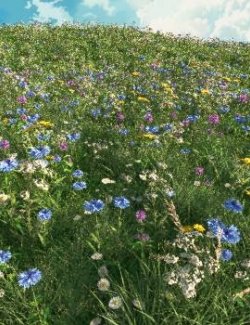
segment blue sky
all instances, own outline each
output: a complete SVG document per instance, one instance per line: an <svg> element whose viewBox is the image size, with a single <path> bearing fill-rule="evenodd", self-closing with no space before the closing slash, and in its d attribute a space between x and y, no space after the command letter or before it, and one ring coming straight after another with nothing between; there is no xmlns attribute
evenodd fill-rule
<svg viewBox="0 0 250 325"><path fill-rule="evenodd" d="M0 0L0 23L13 24L20 22L29 23L34 21L49 22L59 25L64 22L79 22L83 23L92 22L102 24L134 25L141 28L146 27L151 27L153 31L170 32L176 34L188 34L202 38L217 37L224 40L246 41L250 42L250 0L7 0Z"/></svg>

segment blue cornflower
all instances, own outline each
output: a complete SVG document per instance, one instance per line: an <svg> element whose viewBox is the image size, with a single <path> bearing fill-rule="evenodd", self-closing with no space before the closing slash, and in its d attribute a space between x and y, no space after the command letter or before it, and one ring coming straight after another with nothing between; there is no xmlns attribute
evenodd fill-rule
<svg viewBox="0 0 250 325"><path fill-rule="evenodd" d="M113 200L114 206L119 208L124 209L130 206L130 201L124 197L122 196L120 197L115 197Z"/></svg>
<svg viewBox="0 0 250 325"><path fill-rule="evenodd" d="M198 115L188 115L186 119L187 120L191 122L195 122L201 117Z"/></svg>
<svg viewBox="0 0 250 325"><path fill-rule="evenodd" d="M84 173L83 172L82 170L75 170L72 175L74 176L72 177L81 178L82 177Z"/></svg>
<svg viewBox="0 0 250 325"><path fill-rule="evenodd" d="M171 131L173 127L173 124L167 123L167 124L163 126L163 130L167 132Z"/></svg>
<svg viewBox="0 0 250 325"><path fill-rule="evenodd" d="M104 204L102 200L98 199L93 199L90 201L85 201L84 205L83 206L86 212L91 213L97 212L101 211L104 207Z"/></svg>
<svg viewBox="0 0 250 325"><path fill-rule="evenodd" d="M18 281L19 285L20 286L24 288L28 288L36 284L40 281L42 276L41 275L41 270L40 272L37 268L33 268L23 272L21 272L18 277Z"/></svg>
<svg viewBox="0 0 250 325"><path fill-rule="evenodd" d="M28 83L23 80L21 80L18 85L20 86L18 87L25 88L26 88L28 84L26 84Z"/></svg>
<svg viewBox="0 0 250 325"><path fill-rule="evenodd" d="M9 120L9 124L12 124L10 125L15 124L16 124L18 120L17 118L10 118Z"/></svg>
<svg viewBox="0 0 250 325"><path fill-rule="evenodd" d="M215 236L221 235L221 240L222 242L226 242L230 244L235 244L239 242L240 240L240 233L237 227L233 225L232 225L229 227L228 227L218 219L212 219L207 221L209 231Z"/></svg>
<svg viewBox="0 0 250 325"><path fill-rule="evenodd" d="M40 109L42 105L38 103L35 103L34 106L36 110L39 110Z"/></svg>
<svg viewBox="0 0 250 325"><path fill-rule="evenodd" d="M26 97L31 97L29 98L34 97L36 96L36 93L34 91L30 90L26 92Z"/></svg>
<svg viewBox="0 0 250 325"><path fill-rule="evenodd" d="M47 208L44 208L38 212L37 216L40 221L45 221L51 219L52 214L51 210Z"/></svg>
<svg viewBox="0 0 250 325"><path fill-rule="evenodd" d="M59 155L55 155L54 158L55 163L56 162L60 162L62 159Z"/></svg>
<svg viewBox="0 0 250 325"><path fill-rule="evenodd" d="M145 132L149 133L156 134L159 132L159 126L146 126L145 128Z"/></svg>
<svg viewBox="0 0 250 325"><path fill-rule="evenodd" d="M67 134L67 136L68 140L74 142L80 138L80 133L73 133L71 134Z"/></svg>
<svg viewBox="0 0 250 325"><path fill-rule="evenodd" d="M243 130L248 132L249 130L250 132L250 126L241 126L241 127Z"/></svg>
<svg viewBox="0 0 250 325"><path fill-rule="evenodd" d="M27 122L31 123L35 123L40 117L40 115L38 114L33 114L35 115L29 116L27 118Z"/></svg>
<svg viewBox="0 0 250 325"><path fill-rule="evenodd" d="M48 155L49 155L49 154L51 150L49 146L41 146L36 148L32 147L29 151L29 155L33 158L37 159L41 159Z"/></svg>
<svg viewBox="0 0 250 325"><path fill-rule="evenodd" d="M117 96L119 100L125 100L126 98L126 96L122 94Z"/></svg>
<svg viewBox="0 0 250 325"><path fill-rule="evenodd" d="M237 227L233 225L229 226L231 227L225 227L227 228L223 229L222 237L222 241L224 241L230 244L235 244L239 242L240 240L240 233Z"/></svg>
<svg viewBox="0 0 250 325"><path fill-rule="evenodd" d="M225 105L221 106L218 110L218 112L224 114L229 112L230 110L229 106L228 105Z"/></svg>
<svg viewBox="0 0 250 325"><path fill-rule="evenodd" d="M95 108L97 109L91 109L91 115L95 118L96 118L101 115L101 109L99 108Z"/></svg>
<svg viewBox="0 0 250 325"><path fill-rule="evenodd" d="M217 219L211 219L207 221L209 231L211 231L213 235L217 236L220 233L218 232L222 232L224 228L226 228L225 224L224 223L223 224L221 220Z"/></svg>
<svg viewBox="0 0 250 325"><path fill-rule="evenodd" d="M221 252L220 259L224 261L228 261L232 258L233 254L231 250L227 249L223 249Z"/></svg>
<svg viewBox="0 0 250 325"><path fill-rule="evenodd" d="M226 200L224 204L224 208L225 208L230 211L237 213L238 213L242 212L243 208L243 206L239 203L241 202L234 200L236 199L229 199L227 200Z"/></svg>
<svg viewBox="0 0 250 325"><path fill-rule="evenodd" d="M240 123L244 123L247 122L247 117L242 115L236 115L234 118L236 122Z"/></svg>
<svg viewBox="0 0 250 325"><path fill-rule="evenodd" d="M184 148L180 150L180 153L185 154L189 154L191 151L192 150L188 148Z"/></svg>
<svg viewBox="0 0 250 325"><path fill-rule="evenodd" d="M6 251L0 250L0 264L3 264L9 261L12 256L11 252L10 251Z"/></svg>
<svg viewBox="0 0 250 325"><path fill-rule="evenodd" d="M20 114L25 114L26 113L26 109L24 108L17 108L16 111L16 113L22 115Z"/></svg>
<svg viewBox="0 0 250 325"><path fill-rule="evenodd" d="M69 105L69 106L74 107L79 105L79 100L74 100L70 102Z"/></svg>
<svg viewBox="0 0 250 325"><path fill-rule="evenodd" d="M119 134L124 135L128 135L129 131L128 129L124 128L120 129L118 131Z"/></svg>
<svg viewBox="0 0 250 325"><path fill-rule="evenodd" d="M40 96L40 98L47 102L51 101L50 100L49 96L51 95L47 93L42 93Z"/></svg>
<svg viewBox="0 0 250 325"><path fill-rule="evenodd" d="M36 136L38 141L46 141L50 139L50 134L48 134L40 133Z"/></svg>
<svg viewBox="0 0 250 325"><path fill-rule="evenodd" d="M85 182L81 181L80 182L76 182L72 185L74 190L82 190L87 188L87 186Z"/></svg>
<svg viewBox="0 0 250 325"><path fill-rule="evenodd" d="M3 172L9 172L17 168L19 164L17 160L15 159L5 159L7 160L0 161L0 171Z"/></svg>

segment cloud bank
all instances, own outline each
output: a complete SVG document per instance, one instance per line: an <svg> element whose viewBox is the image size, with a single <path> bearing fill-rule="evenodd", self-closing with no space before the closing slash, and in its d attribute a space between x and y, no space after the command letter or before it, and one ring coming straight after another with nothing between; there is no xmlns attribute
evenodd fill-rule
<svg viewBox="0 0 250 325"><path fill-rule="evenodd" d="M126 0L129 5L135 10L140 22L140 26L150 26L154 31L169 32L177 34L190 34L201 38L216 37L227 40L233 39L241 41L250 41L250 0Z"/></svg>
<svg viewBox="0 0 250 325"><path fill-rule="evenodd" d="M55 0L52 2L44 2L40 0L31 0L27 2L25 9L33 9L34 6L36 11L37 12L33 15L32 19L43 23L52 22L50 21L55 20L57 25L58 24L62 24L64 22L71 22L74 20L73 19L63 6L56 6L56 4L61 2L63 0Z"/></svg>

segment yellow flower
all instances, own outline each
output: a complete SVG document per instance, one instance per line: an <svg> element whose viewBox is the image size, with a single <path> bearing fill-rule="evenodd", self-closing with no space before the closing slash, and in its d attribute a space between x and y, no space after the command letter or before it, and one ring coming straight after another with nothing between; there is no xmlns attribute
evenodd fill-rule
<svg viewBox="0 0 250 325"><path fill-rule="evenodd" d="M7 124L9 120L8 118L3 118L2 122L4 123L2 124Z"/></svg>
<svg viewBox="0 0 250 325"><path fill-rule="evenodd" d="M244 163L248 165L250 165L250 158L241 158L240 160Z"/></svg>
<svg viewBox="0 0 250 325"><path fill-rule="evenodd" d="M148 133L144 134L143 133L142 137L148 139L153 140L158 138L159 137L153 134L146 134Z"/></svg>
<svg viewBox="0 0 250 325"><path fill-rule="evenodd" d="M134 71L136 72L132 72L131 75L136 77L141 75L139 74L141 73Z"/></svg>
<svg viewBox="0 0 250 325"><path fill-rule="evenodd" d="M168 83L161 83L161 84L164 89L164 91L170 93L171 95L175 94L173 92L173 90L170 84Z"/></svg>
<svg viewBox="0 0 250 325"><path fill-rule="evenodd" d="M139 100L137 101L146 102L150 103L150 100L144 97L140 96L139 95L137 99Z"/></svg>
<svg viewBox="0 0 250 325"><path fill-rule="evenodd" d="M182 229L181 229L183 233L191 232L193 229L193 227L189 225L185 225L187 226L182 226Z"/></svg>
<svg viewBox="0 0 250 325"><path fill-rule="evenodd" d="M193 227L193 229L197 231L202 233L205 232L205 228L200 224L194 224Z"/></svg>
<svg viewBox="0 0 250 325"><path fill-rule="evenodd" d="M201 92L203 94L210 94L209 90L207 89L202 89Z"/></svg>
<svg viewBox="0 0 250 325"><path fill-rule="evenodd" d="M54 158L54 156L50 155L46 156L46 159L49 160L53 160Z"/></svg>
<svg viewBox="0 0 250 325"><path fill-rule="evenodd" d="M52 127L55 125L49 121L42 120L38 122L37 121L37 125L47 128Z"/></svg>
<svg viewBox="0 0 250 325"><path fill-rule="evenodd" d="M246 195L250 196L250 190L246 190L245 193Z"/></svg>
<svg viewBox="0 0 250 325"><path fill-rule="evenodd" d="M232 81L232 79L228 77L223 77L223 81L224 80L229 82L230 81Z"/></svg>

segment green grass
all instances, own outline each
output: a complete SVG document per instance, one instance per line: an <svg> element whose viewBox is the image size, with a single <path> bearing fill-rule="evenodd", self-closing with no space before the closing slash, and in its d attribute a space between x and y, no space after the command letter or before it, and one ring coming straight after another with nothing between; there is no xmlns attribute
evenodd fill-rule
<svg viewBox="0 0 250 325"><path fill-rule="evenodd" d="M0 140L9 140L10 148L0 148L0 162L16 152L19 166L10 172L0 171L1 192L9 197L0 196L0 250L11 252L12 257L0 266L3 276L0 280L1 297L0 312L0 324L7 325L17 324L68 325L89 324L95 317L101 317L102 324L133 325L164 324L235 325L250 324L249 294L234 300L234 295L250 286L249 279L236 279L235 273L243 269L241 262L250 258L249 220L250 202L246 190L250 189L249 165L242 163L241 158L250 157L249 132L241 127L250 125L249 100L241 101L240 94L249 92L249 44L220 41L216 39L208 41L152 32L130 27L104 26L69 26L53 27L49 25L16 25L1 27L0 40ZM227 225L236 225L242 237L236 245L223 243L222 247L232 250L233 256L230 261L217 261L220 266L218 271L210 275L205 268L204 278L196 287L196 295L192 298L186 298L179 286L167 284L166 275L178 265L188 265L180 249L172 246L180 230L177 225L178 219L182 226L200 224L208 231L207 219L219 218ZM29 154L31 147L49 145L48 167L30 172L21 167L27 162L34 163L35 159ZM35 285L25 289L18 284L18 274L31 268L38 268L42 273L42 279ZM219 247L219 239L207 237L206 232L195 240L197 247L209 250L210 257L216 258L215 249ZM83 208L84 202L95 198L102 200L106 206L98 213L86 214ZM107 266L110 288L106 291L99 291L100 266ZM244 208L241 213L230 212L222 205L230 198L237 200ZM130 201L130 207L120 209L114 206L113 199L122 195ZM52 210L52 218L46 222L38 221L37 214L43 207ZM174 254L181 259L177 264L168 264L156 257ZM123 305L116 310L109 307L110 298L120 296ZM34 97L27 97L27 104L18 104L18 98L30 90L34 92ZM75 181L86 181L87 188L80 191L71 188ZM148 217L142 222L137 222L135 213L144 208ZM159 132L148 137L144 126L159 126ZM185 127L182 122L190 115L199 115L198 119ZM79 133L81 138L74 142L67 139L67 134ZM72 174L77 168L85 172L81 179L74 178ZM211 124L208 119L216 113L220 120L218 124ZM204 175L198 176L194 171L197 166L204 167ZM149 110L155 120L150 124L144 117ZM27 119L37 113L40 117L29 125ZM97 251L104 256L96 261L91 257ZM26 109L25 116L21 117L16 110L22 107ZM125 115L124 121L117 121L117 111ZM135 236L139 234L147 234L148 240L140 240ZM52 126L39 126L39 121L50 121ZM50 137L40 142L37 137L40 133ZM43 188L35 185L34 180L44 180ZM245 121L239 123L235 119L237 115L245 116ZM94 117L91 110L100 108L100 115ZM223 114L220 110L224 104L231 110ZM142 308L135 307L132 302L138 298ZM67 142L67 150L59 149L62 142ZM101 182L105 177L115 182L108 184ZM26 89L21 87L20 79L27 81ZM172 201L177 212L169 210ZM191 150L188 155L181 152L186 148ZM55 162L56 155L61 156L61 161ZM204 250L200 258L206 260L206 255ZM42 95L49 94L48 99Z"/></svg>

